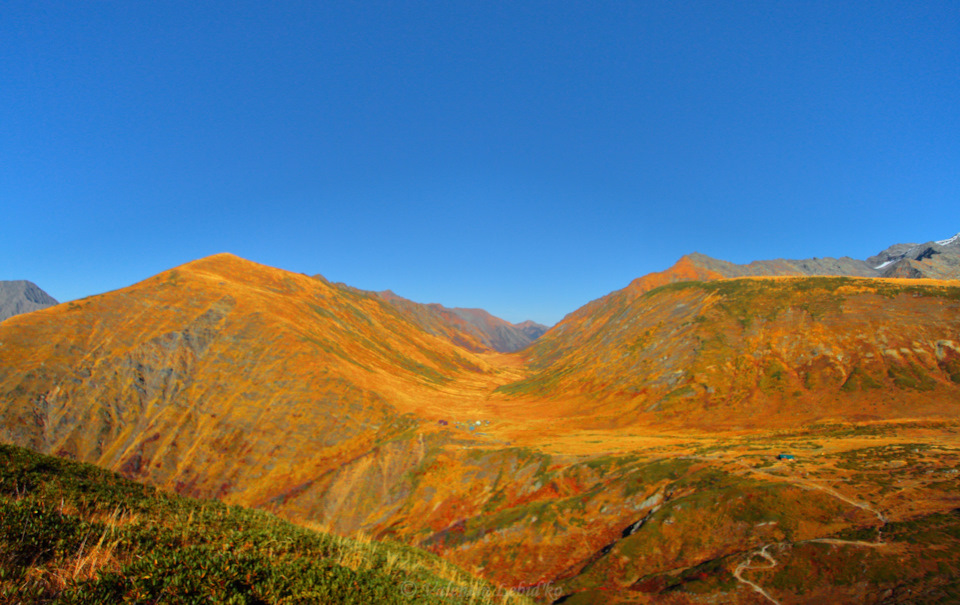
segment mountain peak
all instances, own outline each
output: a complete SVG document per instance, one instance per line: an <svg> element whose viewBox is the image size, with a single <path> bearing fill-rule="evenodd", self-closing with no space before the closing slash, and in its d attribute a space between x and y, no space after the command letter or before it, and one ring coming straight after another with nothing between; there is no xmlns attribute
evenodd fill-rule
<svg viewBox="0 0 960 605"><path fill-rule="evenodd" d="M939 240L935 242L937 244L941 246L946 246L955 245L960 246L960 233L958 233L953 236L947 239L943 240Z"/></svg>
<svg viewBox="0 0 960 605"><path fill-rule="evenodd" d="M550 329L548 326L529 320L512 325L520 331L532 341L536 340Z"/></svg>
<svg viewBox="0 0 960 605"><path fill-rule="evenodd" d="M546 328L548 327L532 320L526 320L513 325L520 328L533 327L539 327Z"/></svg>
<svg viewBox="0 0 960 605"><path fill-rule="evenodd" d="M185 263L159 275L164 276L172 272L200 277L204 276L208 278L213 276L232 283L259 284L270 283L284 278L305 279L327 283L322 277L318 280L303 274L293 272L252 261L233 254L224 252L215 254Z"/></svg>
<svg viewBox="0 0 960 605"><path fill-rule="evenodd" d="M927 277L939 279L951 279L960 275L960 232L949 238L920 244L909 243L892 245L865 261L883 277Z"/></svg>
<svg viewBox="0 0 960 605"><path fill-rule="evenodd" d="M58 304L56 300L32 282L25 280L14 280L10 281L0 281L0 322L12 316L30 312Z"/></svg>
<svg viewBox="0 0 960 605"><path fill-rule="evenodd" d="M239 263L248 263L257 264L229 252L220 252L187 262L180 266L180 268L188 268L201 267L206 268L215 267L221 265L231 265Z"/></svg>
<svg viewBox="0 0 960 605"><path fill-rule="evenodd" d="M725 276L714 268L718 263L726 263L699 253L692 253L681 257L673 266L664 271L651 273L635 279L627 286L627 290L634 295L639 295L661 286L678 281L705 280L718 279Z"/></svg>

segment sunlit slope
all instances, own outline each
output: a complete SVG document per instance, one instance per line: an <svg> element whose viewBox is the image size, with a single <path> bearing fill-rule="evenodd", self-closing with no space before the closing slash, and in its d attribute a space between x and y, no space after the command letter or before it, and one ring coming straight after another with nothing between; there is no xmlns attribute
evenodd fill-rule
<svg viewBox="0 0 960 605"><path fill-rule="evenodd" d="M808 277L802 278L747 278L673 283L636 295L623 290L597 302L589 315L571 316L526 352L534 372L528 378L500 388L506 395L543 400L571 398L612 402L606 406L586 406L592 423L640 421L679 428L745 428L796 425L822 418L869 419L957 415L960 411L960 284L953 282Z"/></svg>
<svg viewBox="0 0 960 605"><path fill-rule="evenodd" d="M727 278L755 276L819 276L823 275L874 277L880 275L863 261L846 258L838 259L831 258L800 260L789 260L779 259L753 262L741 265L713 258L696 252L682 257L671 267L663 271L650 273L637 278L625 287L595 300L567 315L557 327L549 332L543 340L552 342L551 348L573 347L586 334L592 334L603 331L612 314L646 292L667 284L690 281L709 281Z"/></svg>
<svg viewBox="0 0 960 605"><path fill-rule="evenodd" d="M744 264L738 264L710 257L696 252L682 257L670 268L636 278L627 287L613 292L587 304L568 315L548 336L547 340L555 342L555 348L573 346L584 333L595 333L603 330L612 310L623 306L644 293L666 284L687 281L708 281L726 278L749 277L824 276L910 278L927 278L947 280L960 278L959 238L921 244L897 244L864 261L847 257L836 258L788 259L759 260Z"/></svg>
<svg viewBox="0 0 960 605"><path fill-rule="evenodd" d="M691 256L685 256L665 271L651 273L635 279L625 288L615 291L588 303L565 316L563 320L540 337L533 347L523 353L532 355L541 366L559 356L560 352L576 346L581 342L605 331L616 313L644 293L667 284L686 281L699 280L703 281L724 278L722 274L705 268L695 262Z"/></svg>
<svg viewBox="0 0 960 605"><path fill-rule="evenodd" d="M8 320L0 328L0 440L77 458L183 493L258 502L298 483L301 477L314 477L408 426L405 403L444 386L464 374L483 375L491 370L483 360L419 329L382 300L304 276L259 265L230 255L218 255L172 269L131 287Z"/></svg>

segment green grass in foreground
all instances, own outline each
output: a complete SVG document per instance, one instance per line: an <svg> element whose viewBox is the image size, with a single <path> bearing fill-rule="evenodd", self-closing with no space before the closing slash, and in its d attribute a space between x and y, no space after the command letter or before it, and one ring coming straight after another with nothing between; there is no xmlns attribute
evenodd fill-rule
<svg viewBox="0 0 960 605"><path fill-rule="evenodd" d="M175 496L126 480L115 474L93 467L0 444L0 602L7 603L363 603L529 603L515 594L505 593L428 553L398 544L344 538L299 527L262 511Z"/></svg>

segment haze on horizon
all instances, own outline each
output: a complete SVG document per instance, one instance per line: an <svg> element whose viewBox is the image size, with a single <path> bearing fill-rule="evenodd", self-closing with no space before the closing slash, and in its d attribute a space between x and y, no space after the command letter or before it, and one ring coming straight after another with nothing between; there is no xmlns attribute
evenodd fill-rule
<svg viewBox="0 0 960 605"><path fill-rule="evenodd" d="M0 5L0 209L0 279L30 279L61 302L119 288L184 262L224 251L261 263L451 307L479 307L508 320L553 323L583 304L694 251L735 262L778 257L871 256L892 243L948 238L960 229L960 12L956 2L794 3L742 2L732 6L686 3L300 3L14 3Z"/></svg>

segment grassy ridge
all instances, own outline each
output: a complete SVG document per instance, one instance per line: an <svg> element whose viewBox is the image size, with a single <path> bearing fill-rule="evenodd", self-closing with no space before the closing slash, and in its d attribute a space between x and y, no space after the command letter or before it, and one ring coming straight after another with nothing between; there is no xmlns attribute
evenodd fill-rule
<svg viewBox="0 0 960 605"><path fill-rule="evenodd" d="M644 411L679 410L721 402L733 405L745 401L794 402L803 397L841 401L837 408L856 399L880 401L889 389L915 393L950 390L960 383L960 350L956 349L956 301L960 299L960 287L936 282L918 284L876 279L841 277L774 277L672 282L634 296L610 296L582 325L566 322L529 350L531 372L522 379L498 387L497 392L513 397L534 396L545 398L575 394L595 398L609 396L624 399L641 396ZM561 352L553 347L563 329L569 332ZM801 414L813 407L801 404ZM888 409L874 414L883 417Z"/></svg>
<svg viewBox="0 0 960 605"><path fill-rule="evenodd" d="M524 603L517 595L506 594L427 553L401 545L344 538L295 526L264 512L178 497L144 486L92 466L43 455L8 445L0 445L0 602L113 603Z"/></svg>

